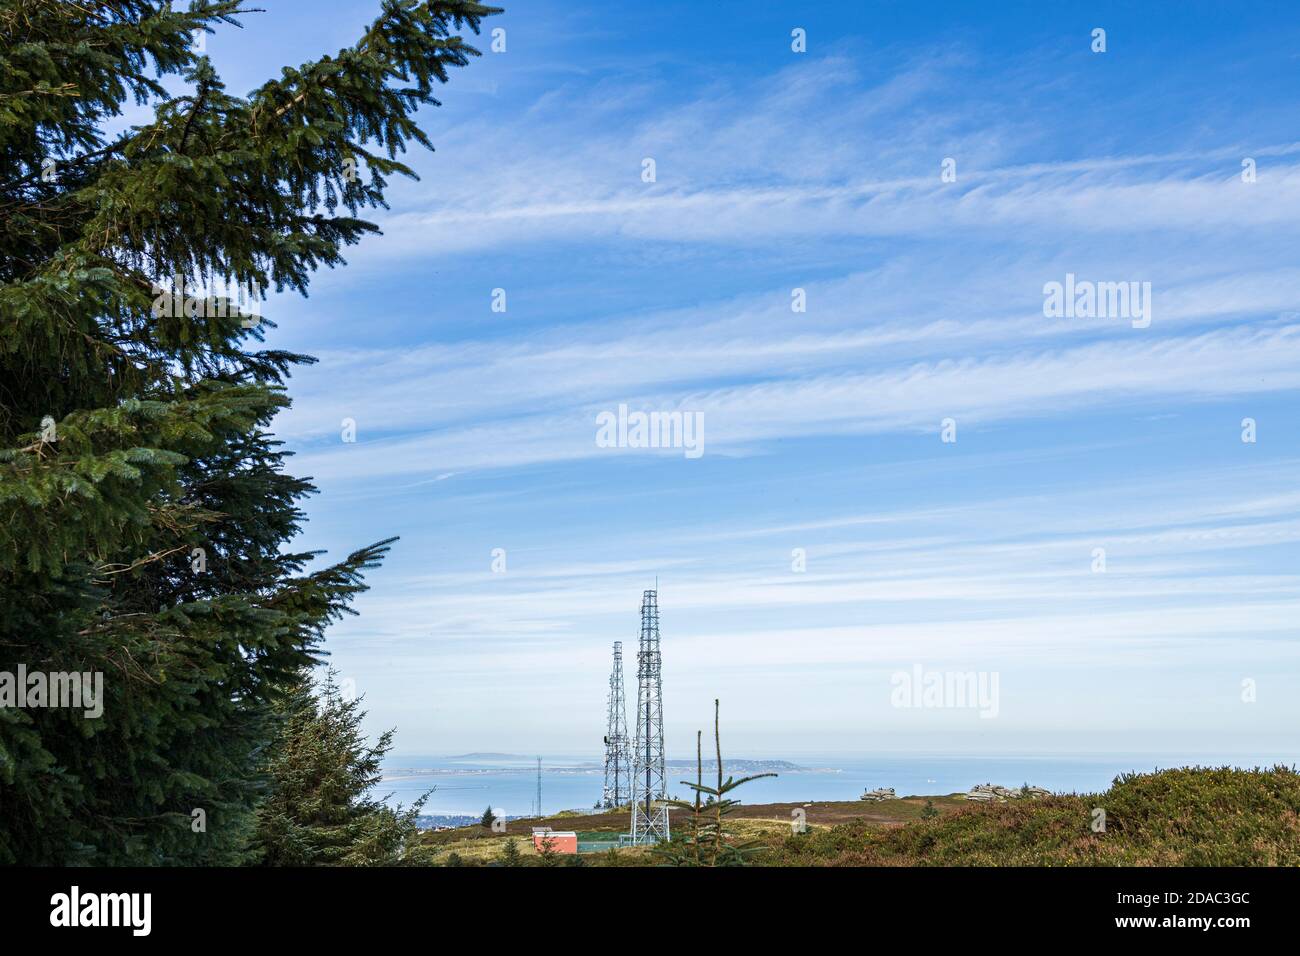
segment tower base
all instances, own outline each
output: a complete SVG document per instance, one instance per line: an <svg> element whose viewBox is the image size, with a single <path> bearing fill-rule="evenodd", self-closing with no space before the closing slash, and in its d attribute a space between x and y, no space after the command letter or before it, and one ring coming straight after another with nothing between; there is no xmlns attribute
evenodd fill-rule
<svg viewBox="0 0 1300 956"><path fill-rule="evenodd" d="M669 809L665 804L652 804L648 815L643 804L638 804L633 808L631 833L627 835L629 845L652 844L668 841L670 837Z"/></svg>

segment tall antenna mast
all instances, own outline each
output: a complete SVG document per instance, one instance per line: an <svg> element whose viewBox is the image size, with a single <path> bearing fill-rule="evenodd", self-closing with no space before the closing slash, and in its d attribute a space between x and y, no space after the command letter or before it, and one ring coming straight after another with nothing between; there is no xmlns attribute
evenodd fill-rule
<svg viewBox="0 0 1300 956"><path fill-rule="evenodd" d="M605 738L605 774L602 804L605 808L620 807L629 801L630 787L629 744L627 726L622 657L622 642L613 642L613 667L610 678L607 706L607 730Z"/></svg>
<svg viewBox="0 0 1300 956"><path fill-rule="evenodd" d="M541 772L542 758L537 756L536 809L536 815L539 819L542 815L542 785Z"/></svg>
<svg viewBox="0 0 1300 956"><path fill-rule="evenodd" d="M668 808L664 803L666 796L666 774L663 733L661 664L658 607L656 590L645 590L641 607L641 631L638 658L638 696L633 761L631 840L632 844L657 842L669 838Z"/></svg>

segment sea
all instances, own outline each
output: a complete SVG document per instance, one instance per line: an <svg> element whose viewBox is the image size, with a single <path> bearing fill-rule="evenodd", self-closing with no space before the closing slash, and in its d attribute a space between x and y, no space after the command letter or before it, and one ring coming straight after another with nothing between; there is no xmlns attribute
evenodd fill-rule
<svg viewBox="0 0 1300 956"><path fill-rule="evenodd" d="M1118 774L1184 767L1300 765L1300 754L1265 755L1257 759L1223 755L1153 753L977 756L939 753L839 754L739 758L741 765L758 760L780 760L796 765L799 770L782 769L777 777L750 781L733 795L747 804L856 800L866 790L891 786L899 796L948 794L967 791L976 784L991 783L1011 787L1028 784L1059 793L1096 793L1108 789ZM535 757L501 754L474 754L451 756L389 756L379 792L390 806L409 805L432 789L420 813L431 818L479 817L487 806L508 817L533 816L537 811L538 771ZM591 756L541 755L541 814L593 808L602 797L603 765ZM688 800L692 792L678 781L695 780L694 766L669 762L669 793Z"/></svg>

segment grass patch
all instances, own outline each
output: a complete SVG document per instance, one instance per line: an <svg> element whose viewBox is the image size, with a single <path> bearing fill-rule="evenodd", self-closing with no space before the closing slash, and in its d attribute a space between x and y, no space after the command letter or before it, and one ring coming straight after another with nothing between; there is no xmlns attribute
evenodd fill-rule
<svg viewBox="0 0 1300 956"><path fill-rule="evenodd" d="M1300 776L1291 768L1277 767L1270 770L1182 769L1123 775L1103 794L1061 796L996 804L970 804L954 810L946 807L938 818L883 828L862 820L787 837L759 860L770 865L958 866L963 865L1008 866L1300 866ZM1092 832L1093 808L1106 811L1106 832Z"/></svg>

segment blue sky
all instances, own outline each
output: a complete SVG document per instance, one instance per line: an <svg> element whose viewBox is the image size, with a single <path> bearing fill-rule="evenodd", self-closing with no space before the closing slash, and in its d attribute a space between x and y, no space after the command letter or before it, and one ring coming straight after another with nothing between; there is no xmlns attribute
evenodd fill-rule
<svg viewBox="0 0 1300 956"><path fill-rule="evenodd" d="M1300 17L1285 4L828 4L523 2L494 19L507 44L456 74L424 118L438 151L411 155L422 181L395 183L379 236L350 251L348 268L319 275L309 298L273 296L271 343L320 357L291 384L296 403L277 428L320 487L303 543L337 555L386 535L403 537L352 618L330 631L332 662L366 697L371 731L396 725L398 753L599 753L611 641L635 648L640 592L660 579L668 752L683 757L720 696L728 748L756 756L851 750L1230 752L1261 761L1298 752L1300 264ZM208 51L233 91L351 41L378 5L364 0L262 0L267 10L207 39ZM595 416L618 407L703 414L705 454L597 447ZM892 707L890 675L913 669L998 673L999 713ZM1151 283L1153 321L1045 317L1043 286L1070 273L1085 281ZM492 549L506 549L506 573L491 571ZM356 420L356 443L340 440L343 418ZM807 53L791 51L793 29L806 30ZM507 312L492 312L492 289L505 289ZM1242 442L1242 419L1256 420L1257 441ZM794 288L806 290L807 312L791 311ZM643 159L655 159L656 182L642 182ZM1091 52L1096 27L1106 30L1106 52ZM957 441L941 441L943 419L955 421Z"/></svg>

